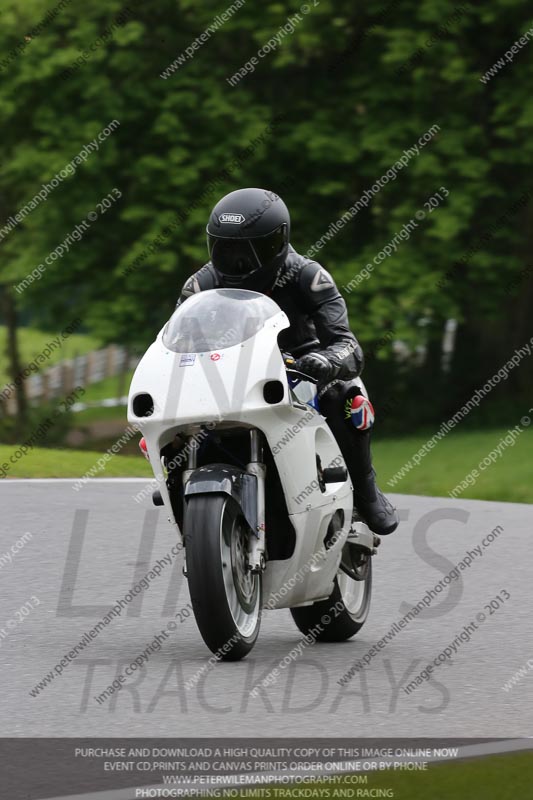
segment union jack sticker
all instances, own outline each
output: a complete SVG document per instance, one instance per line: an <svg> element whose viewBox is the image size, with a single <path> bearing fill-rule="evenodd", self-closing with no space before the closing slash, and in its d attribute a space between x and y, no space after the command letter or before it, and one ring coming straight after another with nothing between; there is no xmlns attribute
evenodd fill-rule
<svg viewBox="0 0 533 800"><path fill-rule="evenodd" d="M353 425L359 430L367 430L373 427L375 417L375 411L369 399L361 395L357 395L351 400L350 407L350 418Z"/></svg>

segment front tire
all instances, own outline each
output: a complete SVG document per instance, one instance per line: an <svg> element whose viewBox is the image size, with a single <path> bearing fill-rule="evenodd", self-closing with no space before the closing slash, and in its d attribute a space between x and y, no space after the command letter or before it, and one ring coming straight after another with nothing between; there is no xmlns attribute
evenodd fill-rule
<svg viewBox="0 0 533 800"><path fill-rule="evenodd" d="M345 543L340 568L335 579L333 591L327 600L319 601L310 606L297 607L290 610L298 629L305 635L311 634L316 641L329 642L345 641L355 635L363 626L368 616L370 607L372 584L372 556L351 544Z"/></svg>
<svg viewBox="0 0 533 800"><path fill-rule="evenodd" d="M255 644L260 628L262 600L262 576L246 569L248 540L251 532L237 503L226 495L210 494L193 496L187 501L184 518L184 533L187 573L192 607L198 627L204 641L211 651L222 660L235 661L247 655Z"/></svg>

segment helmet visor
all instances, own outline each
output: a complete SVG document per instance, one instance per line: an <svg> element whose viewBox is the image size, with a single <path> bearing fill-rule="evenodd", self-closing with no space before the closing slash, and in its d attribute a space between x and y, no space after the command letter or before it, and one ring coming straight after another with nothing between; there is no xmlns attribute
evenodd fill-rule
<svg viewBox="0 0 533 800"><path fill-rule="evenodd" d="M283 250L286 244L286 233L287 227L285 223L274 231L260 237L248 238L224 238L208 233L207 237L209 255L214 267L222 274L231 277L244 278L259 269L267 269L272 265Z"/></svg>
<svg viewBox="0 0 533 800"><path fill-rule="evenodd" d="M258 260L249 240L243 239L220 238L208 233L208 249L210 258L213 265L220 273L229 277L236 277L243 278L259 269L262 265Z"/></svg>

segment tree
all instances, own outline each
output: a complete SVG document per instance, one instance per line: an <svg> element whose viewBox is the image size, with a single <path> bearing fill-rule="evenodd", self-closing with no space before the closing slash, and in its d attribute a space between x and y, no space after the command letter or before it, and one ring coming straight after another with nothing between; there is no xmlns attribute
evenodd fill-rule
<svg viewBox="0 0 533 800"><path fill-rule="evenodd" d="M3 69L0 100L5 111L6 136L0 151L7 208L12 215L114 119L120 123L91 156L1 241L0 265L5 280L18 283L31 273L114 188L120 193L74 245L15 300L42 324L56 325L69 306L102 338L144 347L171 312L182 282L206 259L204 233L208 211L219 196L241 185L264 185L282 193L293 213L293 244L304 253L411 148L420 146L419 152L323 245L316 255L344 287L370 263L371 275L346 296L353 326L366 349L372 351L391 328L409 356L400 365L393 357L390 339L367 367L379 390L402 395L431 385L431 400L423 405L429 421L453 409L528 337L533 271L526 272L530 243L533 99L530 90L533 66L522 51L485 83L480 79L530 25L529 10L524 0L490 0L481 7L466 3L452 9L445 0L374 0L355 6L351 0L323 0L318 4L242 4L221 23L220 3L161 0L149 9L140 3L96 0L82 10L66 4ZM6 0L0 37L7 54L48 11L43 0L29 0L22 8L13 0ZM440 353L444 326L450 317L460 322L450 374L440 372ZM517 369L508 383L509 391L528 391L532 375ZM250 71L233 85L228 80L248 63ZM405 239L397 235L411 219L418 223ZM424 205L439 192L444 199L434 208ZM379 254L394 240L397 248L383 259ZM439 126L422 147L419 140L434 126Z"/></svg>

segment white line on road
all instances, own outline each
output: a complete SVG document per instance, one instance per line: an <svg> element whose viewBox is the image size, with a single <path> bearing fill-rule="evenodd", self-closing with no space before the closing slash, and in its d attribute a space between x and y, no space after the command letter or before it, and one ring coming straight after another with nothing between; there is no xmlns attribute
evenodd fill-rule
<svg viewBox="0 0 533 800"><path fill-rule="evenodd" d="M56 478L42 479L38 478L32 479L20 479L12 478L0 481L0 485L11 485L23 483L40 483L44 484L57 483L73 483L81 478L71 477L73 478ZM141 482L145 483L151 479L148 477L141 477L137 478L129 477L119 477L115 478L89 478L87 483L91 483L136 482Z"/></svg>

